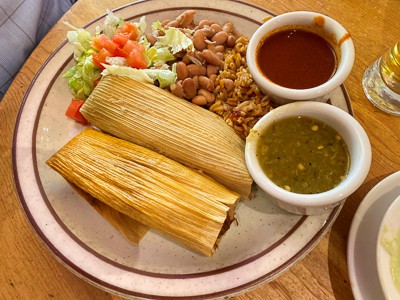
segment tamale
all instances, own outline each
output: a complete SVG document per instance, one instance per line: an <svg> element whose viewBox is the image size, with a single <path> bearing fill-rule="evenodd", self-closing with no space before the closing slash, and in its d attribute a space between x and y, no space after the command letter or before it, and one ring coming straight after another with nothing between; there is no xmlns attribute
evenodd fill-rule
<svg viewBox="0 0 400 300"><path fill-rule="evenodd" d="M83 198L105 219L114 227L128 240L137 245L142 238L148 231L149 227L135 220L128 216L121 213L110 206L106 204L95 198L91 195L75 185L71 183L70 184L78 193Z"/></svg>
<svg viewBox="0 0 400 300"><path fill-rule="evenodd" d="M158 152L189 167L202 171L231 190L237 192L246 198L250 196L252 181L245 164L244 151L244 142L221 117L205 109L173 95L169 92L153 85L141 82L127 77L108 75L104 76L80 110L84 116L91 124L107 133Z"/></svg>
<svg viewBox="0 0 400 300"><path fill-rule="evenodd" d="M193 249L210 257L214 253L219 238L233 220L230 213L235 207L240 195L229 190L215 181L185 166L151 150L90 128L85 130L71 140L57 152L48 159L47 164L59 173L67 180L81 189L120 212L147 226L167 235Z"/></svg>

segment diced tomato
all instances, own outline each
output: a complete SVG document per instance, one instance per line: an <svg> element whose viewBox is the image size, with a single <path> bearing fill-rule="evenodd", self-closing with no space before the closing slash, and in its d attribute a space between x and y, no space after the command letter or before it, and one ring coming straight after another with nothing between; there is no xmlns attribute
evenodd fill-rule
<svg viewBox="0 0 400 300"><path fill-rule="evenodd" d="M141 44L137 44L138 48L140 52L145 52L146 51L145 46Z"/></svg>
<svg viewBox="0 0 400 300"><path fill-rule="evenodd" d="M143 45L138 44L136 41L128 40L125 44L122 50L128 53L127 58L128 65L132 67L133 68L143 69L147 67L147 65L144 54L145 49Z"/></svg>
<svg viewBox="0 0 400 300"><path fill-rule="evenodd" d="M107 40L105 43L105 44L104 48L112 54L114 54L117 48L119 48L119 45L116 43L110 40Z"/></svg>
<svg viewBox="0 0 400 300"><path fill-rule="evenodd" d="M122 48L125 44L129 38L129 36L128 35L120 34L115 34L113 37L113 42L117 44Z"/></svg>
<svg viewBox="0 0 400 300"><path fill-rule="evenodd" d="M136 40L138 36L138 30L136 26L131 23L127 22L124 22L121 27L117 30L117 33L123 33L123 34L128 36L130 40Z"/></svg>
<svg viewBox="0 0 400 300"><path fill-rule="evenodd" d="M99 52L95 53L92 54L93 60L100 69L104 69L105 68L101 65L106 63L106 57L111 57L112 55L112 53L111 53L104 48L102 48Z"/></svg>
<svg viewBox="0 0 400 300"><path fill-rule="evenodd" d="M127 53L129 53L133 50L132 49L139 47L138 46L137 42L130 40L128 40L125 44L123 48L121 49L123 50Z"/></svg>
<svg viewBox="0 0 400 300"><path fill-rule="evenodd" d="M72 99L72 101L67 110L65 114L69 117L80 123L84 125L85 125L89 124L80 111L80 109L84 103L84 101L75 99Z"/></svg>
<svg viewBox="0 0 400 300"><path fill-rule="evenodd" d="M145 69L147 66L147 65L143 52L136 48L135 48L131 50L127 58L128 65L133 68L141 69Z"/></svg>
<svg viewBox="0 0 400 300"><path fill-rule="evenodd" d="M140 51L140 52L144 52L145 50L145 49L144 45L140 44L139 45L136 41L128 40L122 49L128 53L129 53L134 49L136 49Z"/></svg>
<svg viewBox="0 0 400 300"><path fill-rule="evenodd" d="M135 40L138 35L138 30L136 26L126 21L116 32L112 39L109 39L105 34L101 34L93 38L92 45L99 52L92 54L93 60L99 68L104 69L102 64L106 64L106 58L115 56L127 58L128 63L131 67L143 69L147 67L146 59L144 54L145 50L145 46L138 44Z"/></svg>
<svg viewBox="0 0 400 300"><path fill-rule="evenodd" d="M104 34L100 34L102 35L96 36L94 37L92 43L93 48L97 49L95 50L100 50L105 47L107 41L109 41L109 38Z"/></svg>
<svg viewBox="0 0 400 300"><path fill-rule="evenodd" d="M104 48L111 53L114 53L116 48L120 45L116 43L108 38L106 35L102 34L101 35L94 37L92 43L93 48L100 51L100 50Z"/></svg>
<svg viewBox="0 0 400 300"><path fill-rule="evenodd" d="M117 47L114 53L114 56L121 57L126 57L124 58L128 57L128 53L122 49L118 47L118 49Z"/></svg>

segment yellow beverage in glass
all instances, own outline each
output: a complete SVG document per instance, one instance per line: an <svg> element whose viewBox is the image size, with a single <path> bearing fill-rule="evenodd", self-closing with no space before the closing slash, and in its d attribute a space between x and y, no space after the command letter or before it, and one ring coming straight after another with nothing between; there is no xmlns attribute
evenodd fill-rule
<svg viewBox="0 0 400 300"><path fill-rule="evenodd" d="M366 70L363 77L362 82L363 89L366 96L375 106L389 114L400 116L400 42L398 42L381 57L378 59L370 66Z"/></svg>
<svg viewBox="0 0 400 300"><path fill-rule="evenodd" d="M397 43L388 51L382 56L380 66L380 70L383 81L385 82L390 89L399 94L400 94L400 43Z"/></svg>

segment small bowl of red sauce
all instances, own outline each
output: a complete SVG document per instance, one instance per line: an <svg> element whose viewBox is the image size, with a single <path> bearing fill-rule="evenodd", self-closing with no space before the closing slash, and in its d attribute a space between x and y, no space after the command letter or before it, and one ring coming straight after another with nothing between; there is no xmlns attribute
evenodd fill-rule
<svg viewBox="0 0 400 300"><path fill-rule="evenodd" d="M247 51L247 61L249 69L256 83L263 92L271 96L278 105L299 100L311 100L324 102L328 100L332 92L342 84L350 73L354 63L355 52L351 36L341 24L329 17L315 12L299 11L282 14L269 20L259 27L250 39Z"/></svg>

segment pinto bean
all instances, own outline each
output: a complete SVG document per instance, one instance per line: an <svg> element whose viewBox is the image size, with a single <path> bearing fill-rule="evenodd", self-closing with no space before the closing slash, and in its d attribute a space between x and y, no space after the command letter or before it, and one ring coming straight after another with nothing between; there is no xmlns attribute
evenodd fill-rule
<svg viewBox="0 0 400 300"><path fill-rule="evenodd" d="M213 36L211 40L217 44L217 45L221 45L225 43L227 41L228 35L225 31L219 31Z"/></svg>
<svg viewBox="0 0 400 300"><path fill-rule="evenodd" d="M233 34L229 34L226 42L227 47L231 48L234 47L234 46L236 42L236 38Z"/></svg>
<svg viewBox="0 0 400 300"><path fill-rule="evenodd" d="M182 62L186 64L187 65L191 64L192 62L190 58L190 54L188 53L186 53L182 58Z"/></svg>
<svg viewBox="0 0 400 300"><path fill-rule="evenodd" d="M213 21L205 19L203 20L201 20L198 25L199 28L202 28L206 26L210 26L213 22Z"/></svg>
<svg viewBox="0 0 400 300"><path fill-rule="evenodd" d="M192 78L195 84L195 86L196 92L199 88L199 76L193 76Z"/></svg>
<svg viewBox="0 0 400 300"><path fill-rule="evenodd" d="M205 76L199 76L199 84L201 88L209 91L213 91L214 89L214 82L209 78Z"/></svg>
<svg viewBox="0 0 400 300"><path fill-rule="evenodd" d="M207 103L207 101L206 97L205 97L201 95L199 95L195 96L192 100L191 98L191 102L197 105L206 105Z"/></svg>
<svg viewBox="0 0 400 300"><path fill-rule="evenodd" d="M232 22L228 22L224 24L222 28L222 30L226 32L227 33L232 33L234 26Z"/></svg>
<svg viewBox="0 0 400 300"><path fill-rule="evenodd" d="M193 64L189 64L188 66L187 64L188 75L189 77L198 76L203 76L207 74L207 72L206 67L205 67L201 65Z"/></svg>
<svg viewBox="0 0 400 300"><path fill-rule="evenodd" d="M178 80L183 80L187 78L188 76L188 70L186 64L183 62L181 61L177 63L176 67L176 71Z"/></svg>
<svg viewBox="0 0 400 300"><path fill-rule="evenodd" d="M179 22L176 20L172 20L174 21L171 21L164 26L166 27L179 27Z"/></svg>
<svg viewBox="0 0 400 300"><path fill-rule="evenodd" d="M182 85L182 81L178 81L178 82L171 84L170 87L171 92L176 96L182 98L184 95L184 91Z"/></svg>
<svg viewBox="0 0 400 300"><path fill-rule="evenodd" d="M195 59L195 60L191 61L197 64L199 64L199 63L203 65L204 65L206 61L205 60L202 54L202 51L195 50L193 53L193 55Z"/></svg>
<svg viewBox="0 0 400 300"><path fill-rule="evenodd" d="M152 45L154 45L156 43L157 39L156 37L155 37L151 34L146 34L146 38L148 42Z"/></svg>
<svg viewBox="0 0 400 300"><path fill-rule="evenodd" d="M198 94L199 95L204 96L206 98L207 104L211 104L211 103L215 102L215 95L212 93L204 89L199 89Z"/></svg>
<svg viewBox="0 0 400 300"><path fill-rule="evenodd" d="M182 61L186 63L186 65L194 64L201 65L205 63L205 60L202 55L202 52L197 50L195 50L191 52L187 52L182 59Z"/></svg>
<svg viewBox="0 0 400 300"><path fill-rule="evenodd" d="M210 38L215 34L215 30L209 26L204 27L203 29L200 29L205 33L203 34L207 37L205 38Z"/></svg>
<svg viewBox="0 0 400 300"><path fill-rule="evenodd" d="M207 47L206 38L205 34L203 30L197 30L193 35L193 43L195 48L200 51L204 50Z"/></svg>
<svg viewBox="0 0 400 300"><path fill-rule="evenodd" d="M166 19L162 21L161 24L162 27L166 26L167 24L171 22L171 20L170 19Z"/></svg>
<svg viewBox="0 0 400 300"><path fill-rule="evenodd" d="M197 92L195 87L195 83L193 79L191 78L186 78L182 83L182 85L184 93L185 98L190 100L194 98L195 97Z"/></svg>
<svg viewBox="0 0 400 300"><path fill-rule="evenodd" d="M187 52L182 50L174 54L174 57L179 60L181 60L186 53Z"/></svg>
<svg viewBox="0 0 400 300"><path fill-rule="evenodd" d="M209 74L210 81L211 79L214 83L214 86L217 78L217 74L211 74L210 76Z"/></svg>
<svg viewBox="0 0 400 300"><path fill-rule="evenodd" d="M184 12L177 17L176 20L178 22L178 26L183 28L187 27L191 24L193 23L194 18L195 10L188 10Z"/></svg>
<svg viewBox="0 0 400 300"><path fill-rule="evenodd" d="M216 52L216 54L221 60L221 62L224 58L224 54L221 52Z"/></svg>
<svg viewBox="0 0 400 300"><path fill-rule="evenodd" d="M215 42L208 41L208 43L206 40L207 44L207 49L208 49L213 52L216 52L215 47Z"/></svg>
<svg viewBox="0 0 400 300"><path fill-rule="evenodd" d="M219 24L215 23L213 24L210 25L210 26L213 30L214 28L215 33L217 33L223 30L222 29L222 28Z"/></svg>
<svg viewBox="0 0 400 300"><path fill-rule="evenodd" d="M224 86L226 89L226 90L228 93L233 90L234 86L234 84L233 80L226 78L225 77L222 81Z"/></svg>
<svg viewBox="0 0 400 300"><path fill-rule="evenodd" d="M225 49L224 45L218 45L214 47L215 52L222 52L223 53Z"/></svg>
<svg viewBox="0 0 400 300"><path fill-rule="evenodd" d="M215 74L217 74L219 70L219 67L212 65L208 64L207 67L207 77L210 77L210 75Z"/></svg>
<svg viewBox="0 0 400 300"><path fill-rule="evenodd" d="M211 64L216 66L220 66L222 64L222 60L221 59L217 54L212 51L208 49L206 49L202 51L202 55L207 62Z"/></svg>

